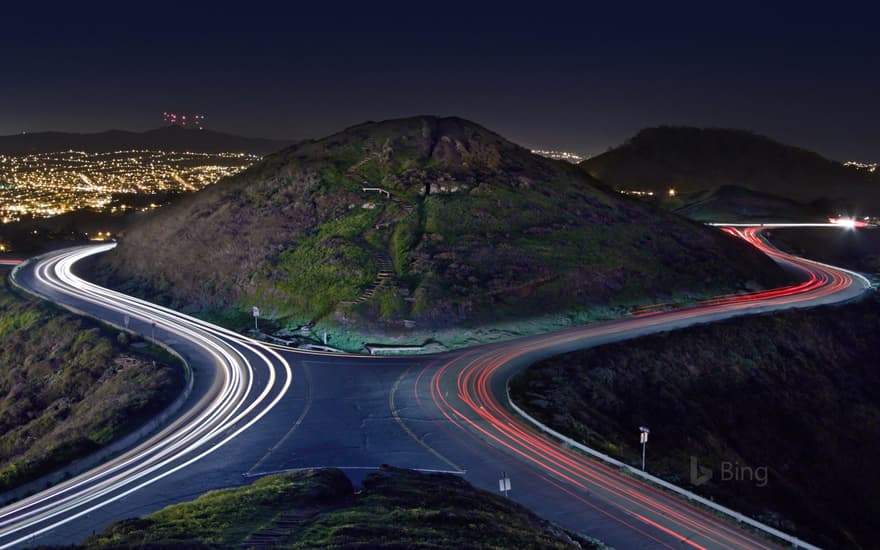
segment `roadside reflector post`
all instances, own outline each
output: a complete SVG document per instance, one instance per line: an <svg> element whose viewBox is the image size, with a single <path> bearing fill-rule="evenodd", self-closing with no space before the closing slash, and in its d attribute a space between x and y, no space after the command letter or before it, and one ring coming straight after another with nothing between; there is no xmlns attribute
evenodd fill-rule
<svg viewBox="0 0 880 550"><path fill-rule="evenodd" d="M506 472L502 472L502 476L499 480L499 488L500 492L504 493L505 497L509 497L509 493L511 489L511 481L509 477Z"/></svg>
<svg viewBox="0 0 880 550"><path fill-rule="evenodd" d="M648 437L650 432L649 428L642 426L639 428L640 432L640 442L642 446L642 470L645 471L646 463L646 445L648 441Z"/></svg>
<svg viewBox="0 0 880 550"><path fill-rule="evenodd" d="M252 312L254 319L254 327L255 335L259 334L258 324L258 320L260 313L259 309L256 305L252 307Z"/></svg>

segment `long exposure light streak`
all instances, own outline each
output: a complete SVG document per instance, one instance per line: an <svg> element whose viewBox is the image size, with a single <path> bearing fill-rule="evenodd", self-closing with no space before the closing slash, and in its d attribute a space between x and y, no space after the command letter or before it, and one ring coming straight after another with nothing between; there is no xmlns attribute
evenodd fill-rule
<svg viewBox="0 0 880 550"><path fill-rule="evenodd" d="M664 310L662 304L642 309L628 319L588 325L554 333L512 341L461 354L425 367L415 380L413 389L420 403L420 393L428 393L433 403L450 423L531 464L540 471L562 482L595 494L605 495L634 520L655 528L696 549L707 545L714 548L771 548L772 543L669 494L572 449L528 425L506 405L506 387L511 376L539 357L653 332L746 313L846 300L870 287L869 281L859 274L783 253L768 243L760 234L766 228L779 226L756 226L743 228L725 227L724 231L744 239L781 264L796 269L803 274L804 281L793 285L761 291L715 297L685 308ZM426 389L424 375L431 376ZM617 520L624 521L618 512Z"/></svg>
<svg viewBox="0 0 880 550"><path fill-rule="evenodd" d="M156 322L161 330L208 351L221 378L209 393L171 424L147 441L119 457L76 477L0 510L0 549L14 546L103 507L178 471L215 451L258 421L282 399L292 383L292 370L286 360L274 350L229 331L150 303L99 287L74 276L72 265L87 256L102 252L114 246L110 245L78 248L41 263L36 272L37 279L43 284L84 300L102 305L105 309L132 316L144 323ZM261 389L254 387L255 368L244 352L254 355L266 373L267 380ZM26 529L28 534L15 537Z"/></svg>

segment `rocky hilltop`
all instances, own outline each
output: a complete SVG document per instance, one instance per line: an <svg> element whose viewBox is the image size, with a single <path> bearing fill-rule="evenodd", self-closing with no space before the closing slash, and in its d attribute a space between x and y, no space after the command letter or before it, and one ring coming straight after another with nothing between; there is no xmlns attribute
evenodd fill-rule
<svg viewBox="0 0 880 550"><path fill-rule="evenodd" d="M116 249L98 262L100 276L126 289L191 310L249 313L253 304L280 324L290 326L316 321L345 326L347 331L432 329L525 318L599 307L622 307L647 301L775 285L784 281L784 274L767 257L722 232L611 192L577 166L540 157L476 124L462 119L425 116L358 125L325 138L301 143L269 156L249 169L158 211L126 230Z"/></svg>

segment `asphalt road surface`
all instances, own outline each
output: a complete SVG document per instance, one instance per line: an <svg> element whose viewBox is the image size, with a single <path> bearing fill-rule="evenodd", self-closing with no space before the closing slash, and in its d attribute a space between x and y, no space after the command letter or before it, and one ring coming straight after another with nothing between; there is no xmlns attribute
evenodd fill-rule
<svg viewBox="0 0 880 550"><path fill-rule="evenodd" d="M381 464L460 474L477 486L496 492L502 471L513 481L510 497L564 527L593 536L617 548L773 548L776 543L572 449L532 428L507 406L506 388L509 377L539 359L567 351L739 315L838 302L856 297L871 287L867 280L851 272L783 254L760 238L761 227L724 229L745 238L783 264L802 273L803 282L786 288L714 298L683 310L656 305L627 318L433 356L407 357L375 357L296 351L262 343L193 318L83 281L72 273L73 263L114 245L87 246L50 253L19 266L13 274L17 285L60 305L156 339L184 356L193 369L191 396L154 434L134 444L126 451L66 481L0 508L0 548L75 542L117 520L149 513L215 488L241 485L261 475L300 468L339 467L356 482Z"/></svg>

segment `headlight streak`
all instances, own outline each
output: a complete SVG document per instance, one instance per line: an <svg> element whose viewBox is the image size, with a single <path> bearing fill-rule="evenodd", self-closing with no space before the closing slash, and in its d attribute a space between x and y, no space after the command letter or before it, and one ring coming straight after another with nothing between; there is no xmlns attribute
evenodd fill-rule
<svg viewBox="0 0 880 550"><path fill-rule="evenodd" d="M163 329L206 349L221 368L222 380L214 395L202 399L195 408L143 443L115 459L36 495L11 504L0 511L0 549L24 542L118 500L199 460L223 446L262 418L282 399L292 383L292 370L286 360L277 352L232 332L208 325L192 318L97 286L77 278L71 271L72 264L86 256L105 251L114 245L74 250L42 263L37 271L38 281L56 290L117 311L135 315L146 321L160 321ZM268 380L262 392L248 403L254 380L253 368L242 352L223 340L229 340L257 356L268 368ZM275 365L282 365L285 380L277 389ZM41 526L14 540L7 540L18 532ZM233 431L228 431L256 411L253 416ZM62 514L69 514L57 521L50 521ZM118 308L115 303L124 303L128 307ZM273 391L278 393L266 403ZM223 432L228 434L214 442ZM79 509L91 503L91 507Z"/></svg>

